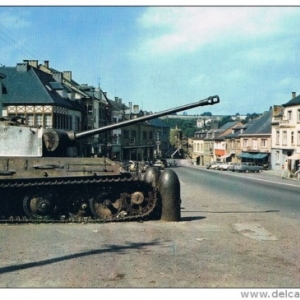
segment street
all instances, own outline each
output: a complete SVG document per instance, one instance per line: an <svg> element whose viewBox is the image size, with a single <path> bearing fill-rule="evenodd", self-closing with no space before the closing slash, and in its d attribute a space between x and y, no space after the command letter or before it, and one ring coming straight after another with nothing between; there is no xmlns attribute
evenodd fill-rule
<svg viewBox="0 0 300 300"><path fill-rule="evenodd" d="M116 288L223 288L227 287L236 288L299 288L300 276L300 250L299 211L300 200L297 199L300 189L299 182L286 181L263 174L233 174L179 165L173 169L178 173L181 184L182 209L180 222L151 221L103 224L49 224L1 225L0 236L0 287L27 287Z"/></svg>

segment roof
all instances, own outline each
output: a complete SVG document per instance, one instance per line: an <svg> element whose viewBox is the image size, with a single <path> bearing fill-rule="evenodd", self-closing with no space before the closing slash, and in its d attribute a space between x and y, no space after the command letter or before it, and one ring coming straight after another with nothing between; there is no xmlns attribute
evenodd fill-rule
<svg viewBox="0 0 300 300"><path fill-rule="evenodd" d="M226 123L218 129L221 130L222 130L222 132L232 127L239 122L228 122Z"/></svg>
<svg viewBox="0 0 300 300"><path fill-rule="evenodd" d="M111 105L113 110L116 111L124 111L128 109L128 107L123 103L119 101L115 101L107 98L108 103Z"/></svg>
<svg viewBox="0 0 300 300"><path fill-rule="evenodd" d="M300 105L300 95L297 96L293 98L289 101L287 103L283 104L284 107L298 105Z"/></svg>
<svg viewBox="0 0 300 300"><path fill-rule="evenodd" d="M271 134L271 125L272 113L272 109L269 109L271 110L265 112L258 118L254 120L253 121L252 125L247 128L241 135L240 133L241 136L246 135L265 134Z"/></svg>
<svg viewBox="0 0 300 300"><path fill-rule="evenodd" d="M56 91L60 84L54 82L53 76L49 74L29 66L25 69L20 70L16 67L1 67L0 72L6 76L2 81L3 85L3 92L2 97L4 105L16 105L20 104L39 105L54 105L80 111L80 106L78 102L60 96Z"/></svg>

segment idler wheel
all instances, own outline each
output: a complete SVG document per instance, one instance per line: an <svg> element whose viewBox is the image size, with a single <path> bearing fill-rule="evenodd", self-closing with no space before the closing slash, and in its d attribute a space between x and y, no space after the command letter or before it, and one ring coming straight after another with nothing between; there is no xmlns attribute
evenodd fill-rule
<svg viewBox="0 0 300 300"><path fill-rule="evenodd" d="M28 217L52 217L55 213L57 209L56 202L56 198L58 197L52 193L42 193L38 194L35 194L27 196L23 199L23 209L25 213Z"/></svg>

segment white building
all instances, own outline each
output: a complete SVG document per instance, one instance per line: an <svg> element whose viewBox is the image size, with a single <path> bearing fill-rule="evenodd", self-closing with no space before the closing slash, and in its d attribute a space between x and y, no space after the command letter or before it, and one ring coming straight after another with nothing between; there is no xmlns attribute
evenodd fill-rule
<svg viewBox="0 0 300 300"><path fill-rule="evenodd" d="M293 173L297 170L300 158L300 96L296 96L296 92L292 92L292 99L286 103L282 105L273 105L272 132L272 148L271 152L272 158L271 158L273 170L281 170L283 166L289 170Z"/></svg>

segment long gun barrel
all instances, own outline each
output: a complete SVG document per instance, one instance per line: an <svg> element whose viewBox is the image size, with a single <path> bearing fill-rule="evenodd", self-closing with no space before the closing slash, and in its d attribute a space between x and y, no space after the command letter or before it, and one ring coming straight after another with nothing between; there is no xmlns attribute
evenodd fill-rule
<svg viewBox="0 0 300 300"><path fill-rule="evenodd" d="M174 113L201 106L212 105L213 105L220 102L219 95L214 95L216 96L211 96L205 99L192 103L181 106L176 108L170 109L160 112L149 115L147 115L134 119L132 119L109 125L103 127L90 130L74 134L74 137L76 140L84 138L98 134L102 132L105 132L111 130L116 129L137 123L143 122L148 120L153 119Z"/></svg>

